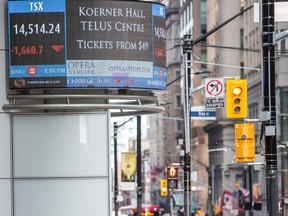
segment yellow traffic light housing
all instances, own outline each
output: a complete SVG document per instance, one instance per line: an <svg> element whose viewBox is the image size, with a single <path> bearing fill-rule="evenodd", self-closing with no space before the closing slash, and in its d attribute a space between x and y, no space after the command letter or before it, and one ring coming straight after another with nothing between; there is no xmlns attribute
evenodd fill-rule
<svg viewBox="0 0 288 216"><path fill-rule="evenodd" d="M168 196L168 187L167 180L165 179L161 179L160 182L160 196Z"/></svg>
<svg viewBox="0 0 288 216"><path fill-rule="evenodd" d="M247 92L247 80L226 80L226 114L227 118L243 118L247 117L247 105L248 101Z"/></svg>
<svg viewBox="0 0 288 216"><path fill-rule="evenodd" d="M254 124L235 124L235 142L236 162L254 162L255 160L255 148L254 129Z"/></svg>

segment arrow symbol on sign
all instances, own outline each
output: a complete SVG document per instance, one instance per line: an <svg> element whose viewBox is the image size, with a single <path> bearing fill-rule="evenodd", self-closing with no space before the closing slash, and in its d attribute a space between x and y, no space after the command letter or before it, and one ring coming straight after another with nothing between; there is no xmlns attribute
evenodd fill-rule
<svg viewBox="0 0 288 216"><path fill-rule="evenodd" d="M64 47L64 45L52 45L51 48L54 49L58 54Z"/></svg>
<svg viewBox="0 0 288 216"><path fill-rule="evenodd" d="M215 88L213 87L216 87L216 91L218 92L218 84L211 83L210 86L210 88L211 86L214 91Z"/></svg>

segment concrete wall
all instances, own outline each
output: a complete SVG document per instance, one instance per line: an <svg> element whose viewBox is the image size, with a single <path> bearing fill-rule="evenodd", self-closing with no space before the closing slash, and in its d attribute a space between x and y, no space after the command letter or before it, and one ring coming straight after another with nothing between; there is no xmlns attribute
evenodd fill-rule
<svg viewBox="0 0 288 216"><path fill-rule="evenodd" d="M11 165L10 160L11 160L10 135L10 125L9 114L4 112L2 109L3 104L8 103L6 97L6 81L8 66L8 55L7 32L7 0L0 0L0 27L1 31L0 36L0 74L1 72L0 81L0 192L0 215L10 216L12 215L11 194L11 173L10 169Z"/></svg>

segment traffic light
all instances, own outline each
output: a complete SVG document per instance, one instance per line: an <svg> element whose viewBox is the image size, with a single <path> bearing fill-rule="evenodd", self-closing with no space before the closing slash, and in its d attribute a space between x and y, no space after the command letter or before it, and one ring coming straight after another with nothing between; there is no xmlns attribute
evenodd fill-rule
<svg viewBox="0 0 288 216"><path fill-rule="evenodd" d="M178 167L176 166L168 166L167 169L167 174L168 188L173 189L178 188Z"/></svg>
<svg viewBox="0 0 288 216"><path fill-rule="evenodd" d="M227 118L243 118L247 117L247 80L226 80L226 114Z"/></svg>
<svg viewBox="0 0 288 216"><path fill-rule="evenodd" d="M168 191L167 180L165 179L161 179L160 182L160 196L168 196Z"/></svg>
<svg viewBox="0 0 288 216"><path fill-rule="evenodd" d="M254 162L255 160L255 148L254 129L254 124L235 124L235 154L236 162Z"/></svg>

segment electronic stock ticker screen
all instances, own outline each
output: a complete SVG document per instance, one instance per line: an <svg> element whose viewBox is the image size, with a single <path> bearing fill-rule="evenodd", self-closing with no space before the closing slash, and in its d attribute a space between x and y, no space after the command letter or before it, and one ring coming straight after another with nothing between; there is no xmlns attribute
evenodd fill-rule
<svg viewBox="0 0 288 216"><path fill-rule="evenodd" d="M166 38L165 23L165 6L149 2L115 1L87 1L74 0L64 1L47 0L43 1L8 1L9 54L9 65L10 89L51 88L129 88L166 90L166 59L165 42Z"/></svg>

